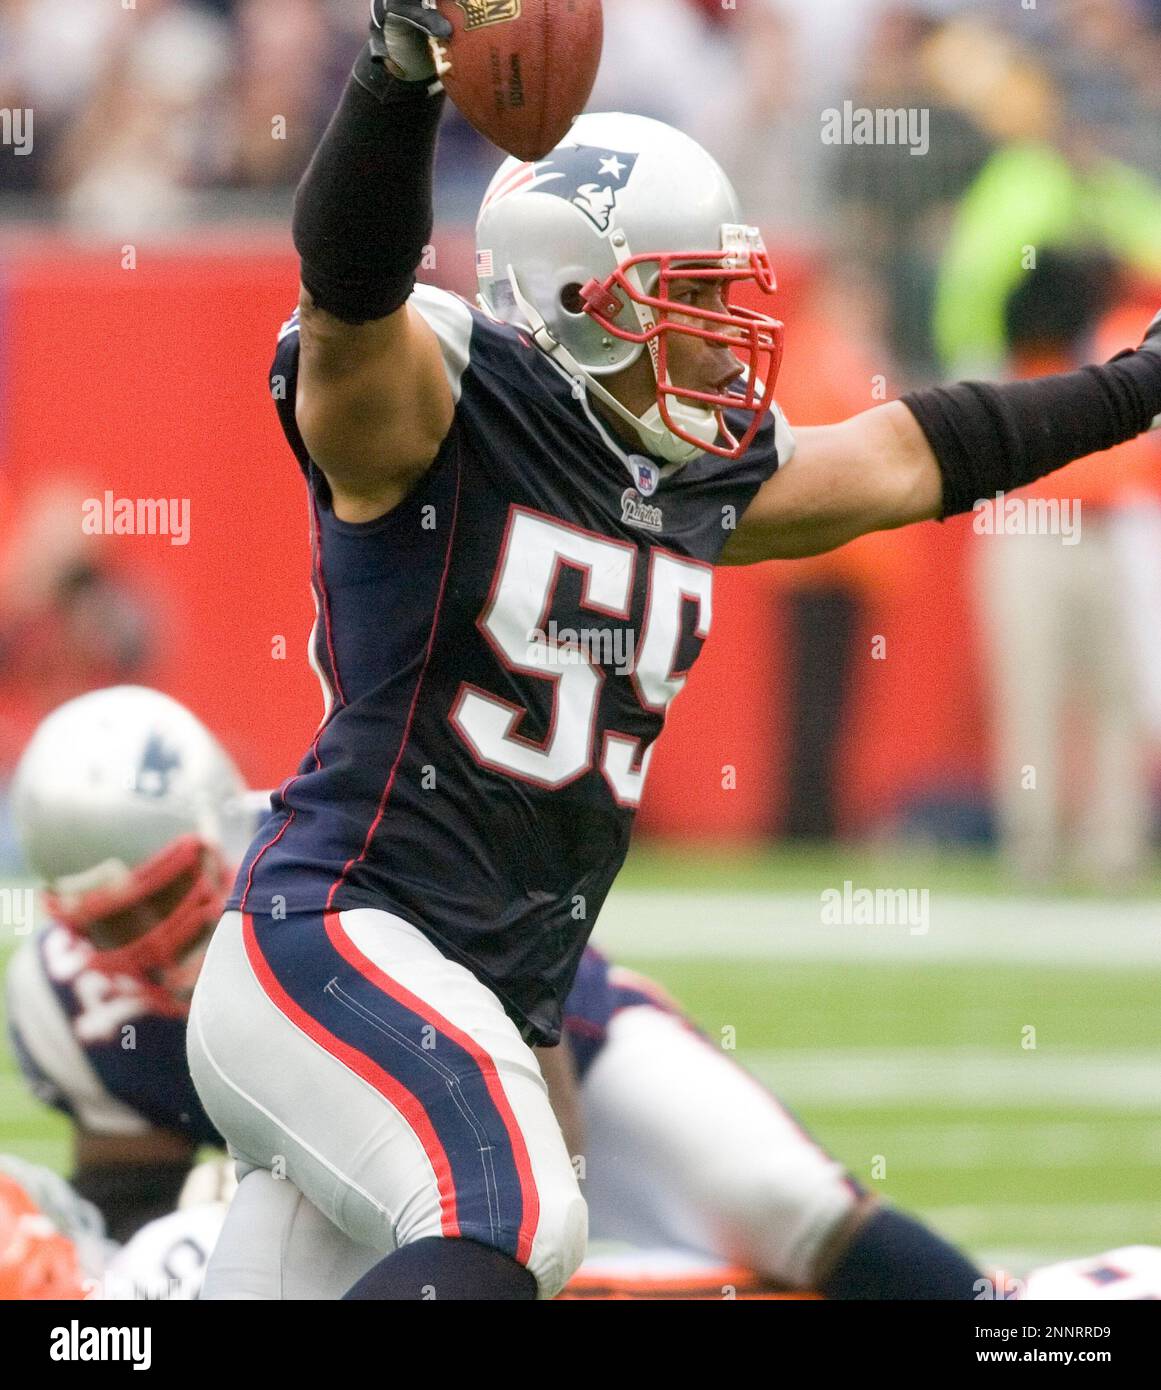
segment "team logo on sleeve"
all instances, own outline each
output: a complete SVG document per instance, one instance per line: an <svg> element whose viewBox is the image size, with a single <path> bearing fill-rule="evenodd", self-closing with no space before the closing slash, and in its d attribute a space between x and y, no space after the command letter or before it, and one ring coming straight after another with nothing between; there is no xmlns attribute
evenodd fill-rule
<svg viewBox="0 0 1161 1390"><path fill-rule="evenodd" d="M465 13L466 19L465 29L469 31L520 18L523 0L455 0Z"/></svg>
<svg viewBox="0 0 1161 1390"><path fill-rule="evenodd" d="M555 150L544 160L519 166L499 184L485 202L484 207L513 193L544 192L561 198L579 209L602 234L610 232L619 194L633 173L638 156L597 147L578 145Z"/></svg>

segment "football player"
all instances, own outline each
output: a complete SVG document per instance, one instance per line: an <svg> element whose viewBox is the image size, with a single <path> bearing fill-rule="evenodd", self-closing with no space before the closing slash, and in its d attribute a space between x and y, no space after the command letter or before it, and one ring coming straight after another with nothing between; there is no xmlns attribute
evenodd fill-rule
<svg viewBox="0 0 1161 1390"><path fill-rule="evenodd" d="M13 783L13 815L28 866L45 881L45 919L11 959L6 977L10 1038L20 1066L35 1094L73 1119L73 1186L101 1211L111 1238L124 1242L147 1221L173 1211L199 1145L222 1143L194 1091L183 1055L189 996L254 819L240 775L222 746L190 712L164 694L139 687L112 687L67 702L42 721L22 756Z"/></svg>
<svg viewBox="0 0 1161 1390"><path fill-rule="evenodd" d="M7 985L10 1037L33 1091L74 1120L74 1189L97 1205L114 1240L133 1243L111 1270L113 1280L136 1266L142 1249L163 1252L183 1241L191 1262L212 1247L217 1229L198 1202L198 1241L180 1220L167 1224L200 1145L223 1146L192 1088L184 1053L188 996L227 891L223 866L234 858L252 801L223 747L189 711L162 694L132 686L89 693L60 707L36 730L13 780L16 823L30 864L46 882L49 916L10 962ZM581 1161L595 1236L648 1248L683 1249L742 1266L783 1288L821 1291L831 1297L872 1297L889 1273L890 1256L871 1271L850 1258L856 1234L876 1211L868 1195L801 1129L775 1098L701 1035L654 983L616 966L588 948L564 1008L564 1046L538 1056L574 1161ZM238 1262L246 1291L265 1297L338 1297L375 1259L288 1190L297 1211L291 1248L305 1257L281 1262L282 1240L247 1242ZM896 1291L924 1290L926 1276L908 1263L888 1275Z"/></svg>
<svg viewBox="0 0 1161 1390"><path fill-rule="evenodd" d="M974 384L924 391L795 438L773 400L783 329L769 314L736 301L768 303L775 279L758 231L746 224L723 172L697 144L666 125L627 115L586 115L543 161L506 160L486 193L477 228L481 309L414 282L432 227L432 163L442 103L428 39L449 29L430 5L373 0L371 35L296 195L293 230L302 265L299 309L283 330L271 379L281 421L310 491L317 623L312 649L327 708L314 740L248 854L195 991L188 1034L191 1069L205 1108L245 1166L226 1228L254 1218L278 1171L348 1237L382 1253L348 1298L550 1298L563 1287L585 1251L586 1207L531 1047L560 1039L564 1003L599 909L624 859L654 740L712 624L714 566L818 554L874 530L948 516L1145 431L1161 412L1161 318L1140 350L1073 374L1000 386ZM855 1261L925 1269L930 1296L964 1296L970 1267L900 1215L882 1211L862 1229ZM579 633L634 647L629 666L596 657Z"/></svg>

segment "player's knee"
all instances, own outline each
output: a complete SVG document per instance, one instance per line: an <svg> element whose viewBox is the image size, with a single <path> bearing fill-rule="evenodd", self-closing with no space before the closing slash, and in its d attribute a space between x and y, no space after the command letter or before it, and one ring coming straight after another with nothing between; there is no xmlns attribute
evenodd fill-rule
<svg viewBox="0 0 1161 1390"><path fill-rule="evenodd" d="M482 1230L472 1229L469 1234L472 1241L492 1247L515 1259L527 1269L536 1282L538 1299L552 1299L562 1291L583 1260L587 1244L588 1217L586 1204L574 1182L572 1193L540 1191L536 1223L530 1246L522 1248L521 1233L514 1230L489 1235ZM421 1227L414 1227L398 1242L399 1246L407 1246L441 1233L438 1223L427 1222Z"/></svg>
<svg viewBox="0 0 1161 1390"><path fill-rule="evenodd" d="M857 1190L837 1164L828 1164L825 1172L805 1163L751 1175L730 1185L724 1198L723 1224L728 1231L732 1258L795 1290L813 1288L819 1263L850 1219L859 1202Z"/></svg>
<svg viewBox="0 0 1161 1390"><path fill-rule="evenodd" d="M588 1225L587 1207L570 1164L538 1164L533 1207L529 1191L522 1208L510 1210L507 1221L491 1227L480 1215L466 1222L461 1210L461 1233L477 1243L495 1248L524 1266L536 1281L539 1299L553 1299L564 1287L583 1261L587 1245ZM445 1234L443 1209L437 1192L432 1188L417 1193L406 1205L408 1219L393 1226L393 1238L384 1239L367 1229L360 1235L365 1243L387 1251ZM351 1227L353 1211L344 1213L346 1227ZM363 1214L371 1220L370 1210Z"/></svg>

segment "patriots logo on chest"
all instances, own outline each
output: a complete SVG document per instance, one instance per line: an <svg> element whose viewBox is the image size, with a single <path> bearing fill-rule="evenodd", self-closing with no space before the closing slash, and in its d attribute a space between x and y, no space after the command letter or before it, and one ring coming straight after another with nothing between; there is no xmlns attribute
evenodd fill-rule
<svg viewBox="0 0 1161 1390"><path fill-rule="evenodd" d="M515 192L543 192L562 198L582 212L601 234L611 231L618 196L633 174L638 155L597 147L578 145L555 150L544 160L519 166L493 193L489 202L495 202Z"/></svg>
<svg viewBox="0 0 1161 1390"><path fill-rule="evenodd" d="M630 488L624 490L621 497L622 509L622 519L626 524L659 533L664 530L664 520L661 508L646 502L636 490Z"/></svg>

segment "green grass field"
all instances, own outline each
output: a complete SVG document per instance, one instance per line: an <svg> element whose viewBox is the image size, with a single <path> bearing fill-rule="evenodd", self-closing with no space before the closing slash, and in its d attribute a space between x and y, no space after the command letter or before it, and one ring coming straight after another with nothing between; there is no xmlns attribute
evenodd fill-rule
<svg viewBox="0 0 1161 1390"><path fill-rule="evenodd" d="M596 938L623 962L655 977L680 999L709 1035L736 1043L736 1056L774 1089L863 1183L923 1216L980 1257L1019 1272L1036 1263L1133 1243L1161 1242L1161 877L1119 898L1089 896L1077 887L1049 897L1015 890L986 856L958 857L822 850L748 855L635 854L608 904ZM26 1094L6 1047L0 1054L0 1149L63 1169L67 1163L67 1125ZM849 880L858 886L927 889L930 903L927 925L825 925L818 895Z"/></svg>

